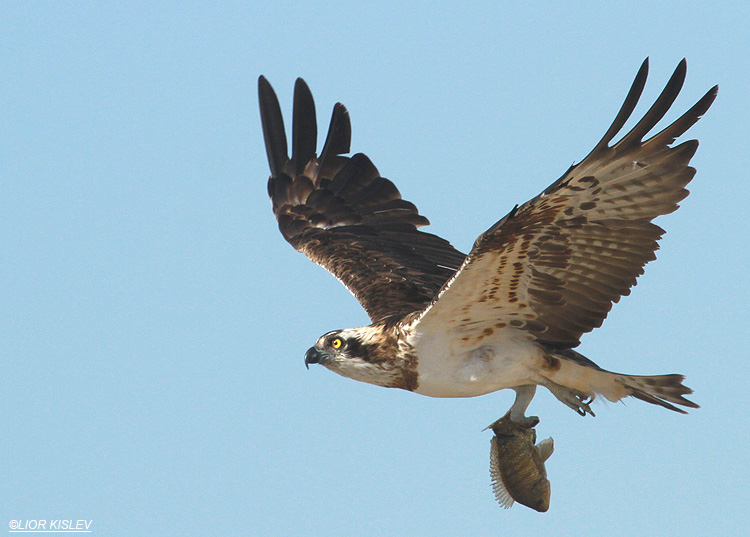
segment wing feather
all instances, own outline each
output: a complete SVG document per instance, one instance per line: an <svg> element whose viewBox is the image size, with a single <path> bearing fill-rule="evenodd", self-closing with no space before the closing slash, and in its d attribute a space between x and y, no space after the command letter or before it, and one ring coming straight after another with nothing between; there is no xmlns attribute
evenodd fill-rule
<svg viewBox="0 0 750 537"><path fill-rule="evenodd" d="M317 127L315 107L312 95L307 85L302 78L298 78L295 83L294 94L294 106L292 144L292 170L295 177L304 173L306 165L316 157L317 133Z"/></svg>
<svg viewBox="0 0 750 537"><path fill-rule="evenodd" d="M360 153L349 157L341 155L350 151L351 129L349 115L345 107L338 102L334 107L328 133L320 158L316 156L317 128L314 100L306 83L299 78L295 85L291 159L289 158L283 120L277 97L265 77L259 77L259 96L262 125L271 174L268 184L268 191L281 233L292 246L334 274L354 294L374 322L402 316L423 309L461 265L465 256L440 237L417 230L429 222L412 203L402 199L399 190L390 180L383 178L368 157Z"/></svg>
<svg viewBox="0 0 750 537"><path fill-rule="evenodd" d="M446 330L459 311L464 321L452 325L456 330L477 334L494 327L510 325L526 331L528 336L554 348L564 349L579 345L581 335L601 325L614 303L629 293L647 263L654 259L663 230L651 222L655 217L672 212L689 193L685 188L696 172L688 165L698 146L697 139L670 146L707 111L717 94L717 86L711 89L683 115L651 138L643 140L666 114L674 102L685 80L686 62L682 60L662 92L640 121L616 143L610 145L632 113L645 85L648 62L643 63L620 111L602 139L582 162L572 167L541 194L511 212L478 238L463 265L432 303L417 319L424 329Z"/></svg>
<svg viewBox="0 0 750 537"><path fill-rule="evenodd" d="M266 79L261 75L258 82L259 90L260 113L265 145L271 172L274 176L281 172L285 162L289 161L286 134L279 104L275 93Z"/></svg>

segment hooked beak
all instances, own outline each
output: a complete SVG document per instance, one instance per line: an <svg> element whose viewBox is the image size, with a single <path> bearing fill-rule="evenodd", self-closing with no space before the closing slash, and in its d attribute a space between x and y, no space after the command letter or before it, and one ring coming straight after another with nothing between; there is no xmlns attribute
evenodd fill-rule
<svg viewBox="0 0 750 537"><path fill-rule="evenodd" d="M312 347L305 353L305 365L309 370L309 364L314 364L321 363L325 358L325 354L321 352L314 347Z"/></svg>

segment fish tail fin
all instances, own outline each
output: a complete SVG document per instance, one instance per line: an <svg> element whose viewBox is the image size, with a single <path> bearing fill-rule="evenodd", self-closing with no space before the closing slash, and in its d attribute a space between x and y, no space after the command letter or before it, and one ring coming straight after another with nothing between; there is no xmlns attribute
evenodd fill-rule
<svg viewBox="0 0 750 537"><path fill-rule="evenodd" d="M554 440L550 437L538 443L535 447L537 451L542 462L544 462L550 458L554 451Z"/></svg>

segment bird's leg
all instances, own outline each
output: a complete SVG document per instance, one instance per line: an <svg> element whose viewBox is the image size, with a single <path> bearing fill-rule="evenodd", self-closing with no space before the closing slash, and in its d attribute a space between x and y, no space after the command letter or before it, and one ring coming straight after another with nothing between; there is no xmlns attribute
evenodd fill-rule
<svg viewBox="0 0 750 537"><path fill-rule="evenodd" d="M584 392L563 386L546 379L544 386L559 400L567 406L576 411L579 415L584 416L588 414L595 416L589 405L594 399L592 395Z"/></svg>
<svg viewBox="0 0 750 537"><path fill-rule="evenodd" d="M516 398L509 412L511 421L523 427L532 428L539 423L539 418L535 416L526 417L525 413L529 405L535 394L536 389L536 385L525 385L513 388L516 393Z"/></svg>

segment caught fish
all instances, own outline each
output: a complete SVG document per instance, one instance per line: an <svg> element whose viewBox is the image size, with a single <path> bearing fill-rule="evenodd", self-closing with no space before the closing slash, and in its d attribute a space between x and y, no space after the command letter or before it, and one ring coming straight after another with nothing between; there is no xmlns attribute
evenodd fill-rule
<svg viewBox="0 0 750 537"><path fill-rule="evenodd" d="M488 427L495 433L491 441L490 470L493 491L499 504L506 509L511 507L514 501L543 513L548 510L550 499L550 487L544 463L553 453L554 445L551 437L535 445L536 433L534 427L524 427L512 421L508 413Z"/></svg>

